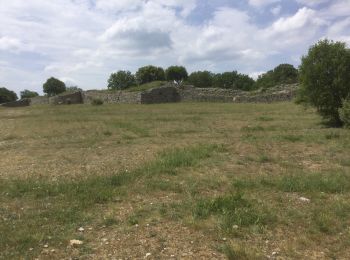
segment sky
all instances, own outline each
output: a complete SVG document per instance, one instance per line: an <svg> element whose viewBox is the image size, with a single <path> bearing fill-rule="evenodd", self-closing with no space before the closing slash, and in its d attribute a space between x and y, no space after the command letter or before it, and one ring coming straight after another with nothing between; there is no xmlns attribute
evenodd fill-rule
<svg viewBox="0 0 350 260"><path fill-rule="evenodd" d="M105 89L110 73L120 70L128 70L134 73L139 67L152 64L166 68L171 65L181 65L186 67L189 72L204 70L219 72L236 70L254 77L273 68L282 63L289 63L298 66L302 55L306 54L309 47L324 38L346 42L350 47L350 0L0 0L0 87L5 87L17 92L28 89L42 93L42 85L51 76L58 78L70 85L76 85L83 89Z"/></svg>

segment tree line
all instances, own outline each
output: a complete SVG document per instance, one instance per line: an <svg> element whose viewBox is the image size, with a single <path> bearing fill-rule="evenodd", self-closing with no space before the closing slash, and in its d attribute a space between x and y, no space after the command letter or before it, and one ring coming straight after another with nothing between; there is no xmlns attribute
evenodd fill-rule
<svg viewBox="0 0 350 260"><path fill-rule="evenodd" d="M256 81L248 75L242 74L236 71L219 73L215 73L208 71L197 71L189 74L184 66L172 66L164 70L163 68L150 65L139 68L135 74L133 74L129 71L125 70L120 70L111 74L108 80L108 89L118 89L123 90L134 86L156 81L174 81L177 83L183 82L199 88L213 88L236 89L247 91L249 91L261 88L266 89L281 84L289 84L298 82L298 70L293 65L287 64L281 64L272 70L260 75Z"/></svg>

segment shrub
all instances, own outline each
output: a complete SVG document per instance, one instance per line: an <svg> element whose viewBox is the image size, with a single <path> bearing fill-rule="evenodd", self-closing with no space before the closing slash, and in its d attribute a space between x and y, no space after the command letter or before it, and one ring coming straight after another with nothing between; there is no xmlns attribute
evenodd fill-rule
<svg viewBox="0 0 350 260"><path fill-rule="evenodd" d="M212 87L213 83L214 74L208 71L198 71L190 74L190 75L188 78L188 83L193 85L198 88L203 88Z"/></svg>
<svg viewBox="0 0 350 260"><path fill-rule="evenodd" d="M0 104L3 103L11 102L17 100L17 98L18 98L16 93L5 88L0 88Z"/></svg>
<svg viewBox="0 0 350 260"><path fill-rule="evenodd" d="M167 82L168 81L175 81L178 83L180 83L182 81L187 79L188 78L188 74L186 68L182 66L171 66L168 68L167 69L165 73Z"/></svg>
<svg viewBox="0 0 350 260"><path fill-rule="evenodd" d="M125 71L121 70L116 73L113 73L111 74L109 79L108 80L108 89L125 89L130 87L136 85L136 83L135 76L130 73L132 72L128 71Z"/></svg>
<svg viewBox="0 0 350 260"><path fill-rule="evenodd" d="M343 122L345 127L350 128L350 97L348 98L343 100L342 105L343 106L339 109L339 113L341 121Z"/></svg>
<svg viewBox="0 0 350 260"><path fill-rule="evenodd" d="M231 89L251 90L254 89L255 81L247 75L241 74L236 71L231 71L233 72L227 72L216 74L214 77L214 87L220 88Z"/></svg>
<svg viewBox="0 0 350 260"><path fill-rule="evenodd" d="M28 90L25 90L20 92L21 98L21 99L28 98L32 98L40 95L36 92Z"/></svg>
<svg viewBox="0 0 350 260"><path fill-rule="evenodd" d="M164 69L160 67L156 67L151 65L148 66L140 67L136 73L136 80L138 84L143 84L148 83L154 81L161 81L165 80L165 74Z"/></svg>
<svg viewBox="0 0 350 260"><path fill-rule="evenodd" d="M66 88L65 83L53 77L50 77L43 85L43 92L47 94L49 95L47 96L52 96L57 95L66 91Z"/></svg>
<svg viewBox="0 0 350 260"><path fill-rule="evenodd" d="M341 125L341 120L339 114L339 110L342 106L342 101L350 95L350 50L346 48L346 43L329 41L328 39L320 41L309 49L308 54L302 58L302 63L300 66L300 80L301 84L298 95L300 100L304 103L309 104L317 108L317 110L324 118L329 120L334 125Z"/></svg>
<svg viewBox="0 0 350 260"><path fill-rule="evenodd" d="M71 87L66 87L66 92L72 92L70 93L77 92L81 91L79 92L84 91L82 89L77 86L69 86Z"/></svg>
<svg viewBox="0 0 350 260"><path fill-rule="evenodd" d="M256 87L259 88L265 89L273 87L277 85L284 84L288 84L297 83L298 81L298 71L293 65L287 64L280 64L272 70L269 71L259 76L256 82Z"/></svg>
<svg viewBox="0 0 350 260"><path fill-rule="evenodd" d="M103 105L104 103L104 101L103 100L98 98L94 98L91 102L92 105L97 105L95 106L99 105Z"/></svg>

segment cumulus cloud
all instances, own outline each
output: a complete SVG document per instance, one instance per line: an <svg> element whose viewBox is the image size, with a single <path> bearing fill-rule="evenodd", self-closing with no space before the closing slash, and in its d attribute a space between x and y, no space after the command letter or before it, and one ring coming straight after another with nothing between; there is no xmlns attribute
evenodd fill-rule
<svg viewBox="0 0 350 260"><path fill-rule="evenodd" d="M218 3L195 0L64 0L57 1L37 0L10 0L0 4L0 73L2 84L18 91L29 87L36 91L40 90L44 81L51 76L69 80L83 88L104 88L110 72L120 69L135 71L140 66L152 64L164 67L175 64L185 65L190 71L196 70L229 71L235 69L256 77L258 73L269 70L280 63L290 62L297 65L299 57L306 51L308 47L320 38L328 37L349 42L350 26L348 15L350 11L349 0L318 1L290 0L301 7L295 11L288 10L283 0L247 0L248 7L240 7L228 2L224 5ZM208 12L208 16L200 16L204 9Z"/></svg>

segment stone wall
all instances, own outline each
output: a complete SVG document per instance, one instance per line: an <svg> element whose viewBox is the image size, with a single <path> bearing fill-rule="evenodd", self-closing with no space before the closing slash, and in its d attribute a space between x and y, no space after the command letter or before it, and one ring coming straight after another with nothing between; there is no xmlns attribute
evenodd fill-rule
<svg viewBox="0 0 350 260"><path fill-rule="evenodd" d="M83 92L83 103L85 103L90 104L92 100L96 99L100 99L104 101L104 103L126 103L137 104L141 103L141 92L137 92L115 91L107 91L89 90L91 91L87 91Z"/></svg>
<svg viewBox="0 0 350 260"><path fill-rule="evenodd" d="M6 107L22 107L29 106L30 104L30 99L21 99L23 100L19 100L11 102L1 104L1 106Z"/></svg>
<svg viewBox="0 0 350 260"><path fill-rule="evenodd" d="M71 93L67 93L55 96L49 98L49 104L57 105L66 104L82 104L83 102L82 92L78 91L78 92Z"/></svg>
<svg viewBox="0 0 350 260"><path fill-rule="evenodd" d="M31 105L40 105L49 104L49 98L46 96L36 96L38 97L30 98L30 101Z"/></svg>
<svg viewBox="0 0 350 260"><path fill-rule="evenodd" d="M192 86L184 86L178 90L182 101L187 102L219 102L248 103L252 102L259 103L265 103L285 101L291 101L295 97L297 90L298 84L294 84L292 85L283 85L264 91L258 90L260 91L245 92L247 91L212 88L195 88Z"/></svg>
<svg viewBox="0 0 350 260"><path fill-rule="evenodd" d="M170 83L160 87L140 92L93 90L59 95L54 97L39 97L31 98L30 101L31 105L46 104L76 104L85 103L90 104L93 99L102 99L106 104L113 103L144 104L166 103L173 102L220 102L233 103L264 102L266 103L284 101L290 101L295 97L298 86L297 84L289 85L283 85L263 91L261 90L249 92L238 90L234 90L214 88L196 88L192 86L178 86Z"/></svg>
<svg viewBox="0 0 350 260"><path fill-rule="evenodd" d="M179 92L175 87L169 85L163 87L151 89L152 90L145 91L141 93L141 103L144 104L149 104L166 103L170 103L179 102L181 99Z"/></svg>
<svg viewBox="0 0 350 260"><path fill-rule="evenodd" d="M181 99L181 101L190 102L233 102L234 97L236 97L244 92L238 90L234 90L215 88L196 88L192 86L182 86L184 87L178 89Z"/></svg>

